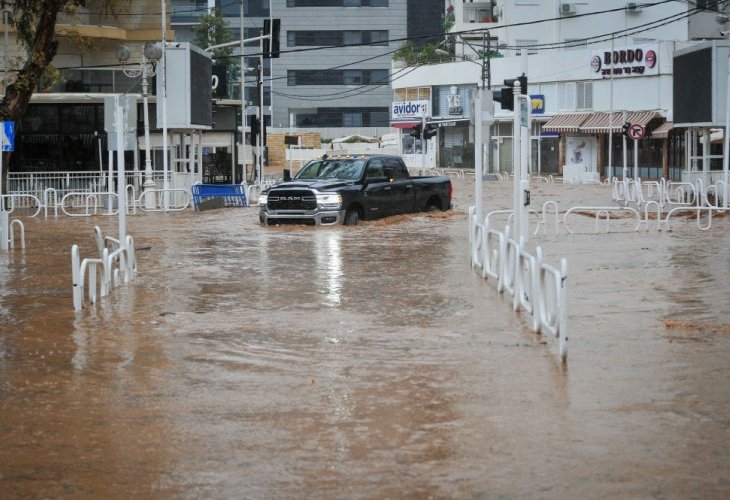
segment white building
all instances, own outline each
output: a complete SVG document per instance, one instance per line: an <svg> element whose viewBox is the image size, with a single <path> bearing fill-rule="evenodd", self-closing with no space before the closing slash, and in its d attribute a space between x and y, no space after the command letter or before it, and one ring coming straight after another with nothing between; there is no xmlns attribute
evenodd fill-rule
<svg viewBox="0 0 730 500"><path fill-rule="evenodd" d="M485 32L463 32L476 26L489 29L489 46L498 48L498 57L490 57L492 88L502 87L503 80L526 73L529 81L528 92L533 98L533 171L560 173L586 172L595 176L608 174L609 161L615 167L611 173L620 175L623 164L623 112L627 113L627 121L644 127L646 136L636 142L641 177L678 177L688 160L685 145L690 137L683 131L672 130L673 84L673 54L700 39L719 39L728 25L726 16L720 12L700 10L681 2L650 2L628 9L626 1L608 0L567 3L550 0L522 0L475 2L452 0L454 20L453 32L457 58L468 57L486 41ZM473 60L421 67L393 83L396 101L426 99L432 103L431 121L440 124L438 137L431 140L439 154L434 160L439 167L474 168L473 128L470 124L472 93L482 81L482 60ZM490 171L511 171L512 113L496 107L488 167ZM403 144L406 158L414 151L413 140L405 134ZM629 139L628 167L633 168L634 141ZM410 164L419 165L420 157L411 157ZM460 101L461 107L449 106L455 101ZM709 154L709 143L702 154ZM698 149L691 144L693 155Z"/></svg>

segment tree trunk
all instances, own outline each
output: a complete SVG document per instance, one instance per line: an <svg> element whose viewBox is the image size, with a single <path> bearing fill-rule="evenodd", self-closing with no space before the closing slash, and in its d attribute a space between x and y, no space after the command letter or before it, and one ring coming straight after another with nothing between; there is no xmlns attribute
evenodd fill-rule
<svg viewBox="0 0 730 500"><path fill-rule="evenodd" d="M68 0L46 0L44 8L39 18L35 34L25 64L18 73L16 80L7 87L5 95L0 106L0 118L4 121L15 121L17 131L19 119L25 114L32 95L45 70L56 54L58 43L55 38L56 21L59 10L66 4ZM8 185L8 170L10 153L3 153L3 191L7 193Z"/></svg>

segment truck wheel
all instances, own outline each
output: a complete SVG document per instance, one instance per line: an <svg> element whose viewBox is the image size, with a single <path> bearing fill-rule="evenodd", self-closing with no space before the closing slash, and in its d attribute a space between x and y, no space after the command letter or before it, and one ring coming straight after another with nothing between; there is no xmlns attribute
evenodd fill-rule
<svg viewBox="0 0 730 500"><path fill-rule="evenodd" d="M348 210L345 216L344 225L357 225L357 224L359 220L359 214L357 210Z"/></svg>
<svg viewBox="0 0 730 500"><path fill-rule="evenodd" d="M425 212L429 212L441 210L440 201L436 198L430 198L426 204Z"/></svg>

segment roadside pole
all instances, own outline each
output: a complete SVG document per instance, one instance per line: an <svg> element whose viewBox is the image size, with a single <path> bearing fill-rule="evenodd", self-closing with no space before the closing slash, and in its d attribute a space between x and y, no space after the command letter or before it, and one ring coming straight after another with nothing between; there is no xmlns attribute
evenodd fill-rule
<svg viewBox="0 0 730 500"><path fill-rule="evenodd" d="M515 80L513 94L514 98L513 102L518 104L514 106L513 123L513 197L513 232L514 238L518 241L521 234L521 224L522 220L521 213L520 193L521 187L521 174L522 170L521 165L522 156L521 147L521 119L520 115L521 101L520 97L521 93L521 88L519 80Z"/></svg>
<svg viewBox="0 0 730 500"><path fill-rule="evenodd" d="M121 104L121 100L119 96L116 97L116 125L117 147L117 167L118 171L117 178L118 209L119 235L119 246L124 248L126 240L126 189L125 174L124 151L125 144L124 141L124 108Z"/></svg>
<svg viewBox="0 0 730 500"><path fill-rule="evenodd" d="M633 176L635 181L638 181L639 177L639 167L638 162L639 158L638 151L638 144L639 140L635 139L634 140L634 174Z"/></svg>
<svg viewBox="0 0 730 500"><path fill-rule="evenodd" d="M628 172L627 143L627 137L625 133L622 136L623 158L623 168L622 170L623 180L627 180ZM627 123L627 115L626 111L622 111L622 123L625 124Z"/></svg>
<svg viewBox="0 0 730 500"><path fill-rule="evenodd" d="M9 248L10 226L9 213L6 209L3 187L4 183L3 152L10 152L14 150L14 146L15 126L14 122L9 121L7 122L0 122L0 250L7 251Z"/></svg>
<svg viewBox="0 0 730 500"><path fill-rule="evenodd" d="M529 168L531 157L531 121L530 117L531 105L529 95L515 95L519 100L514 101L520 105L515 106L516 110L519 106L520 122L521 165L520 176L520 196L519 200L520 216L520 234L522 243L526 244L529 240L529 220L528 209L530 202L529 179ZM516 88L520 88L518 80Z"/></svg>
<svg viewBox="0 0 730 500"><path fill-rule="evenodd" d="M726 77L727 81L726 88L726 106L723 155L723 207L726 208L730 207L730 203L728 203L729 186L730 154L730 52L728 58L728 71ZM730 32L726 35L730 38Z"/></svg>
<svg viewBox="0 0 730 500"><path fill-rule="evenodd" d="M421 118L421 132L420 137L422 153L421 154L421 175L426 176L426 141L425 137L426 117L424 113Z"/></svg>
<svg viewBox="0 0 730 500"><path fill-rule="evenodd" d="M483 223L483 170L483 138L482 134L483 126L483 105L484 89L480 86L475 94L474 105L474 132L475 154L475 222L479 224Z"/></svg>
<svg viewBox="0 0 730 500"><path fill-rule="evenodd" d="M4 131L0 133L0 250L5 251L9 250L9 215L5 208L5 201L3 195L3 182L4 178L3 167L3 154L5 147L5 136Z"/></svg>

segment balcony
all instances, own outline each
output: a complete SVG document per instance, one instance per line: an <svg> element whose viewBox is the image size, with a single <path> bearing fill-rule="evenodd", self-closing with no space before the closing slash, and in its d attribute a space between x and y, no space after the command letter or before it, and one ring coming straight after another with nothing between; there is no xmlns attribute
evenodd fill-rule
<svg viewBox="0 0 730 500"><path fill-rule="evenodd" d="M458 31L473 30L482 28L485 29L493 29L501 20L499 17L499 10L494 0L490 1L476 1L465 0L454 5L454 15L455 23L453 30Z"/></svg>

